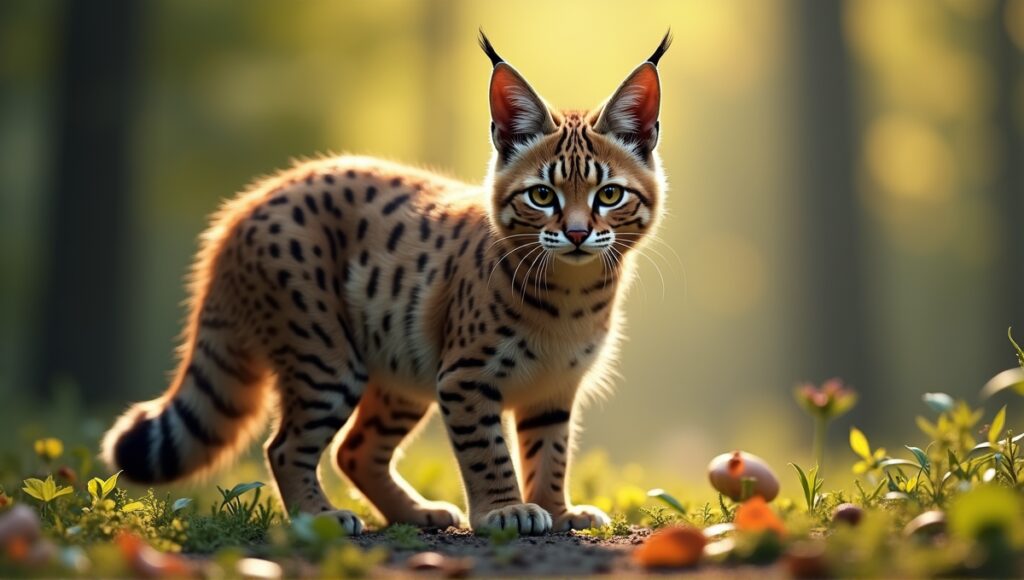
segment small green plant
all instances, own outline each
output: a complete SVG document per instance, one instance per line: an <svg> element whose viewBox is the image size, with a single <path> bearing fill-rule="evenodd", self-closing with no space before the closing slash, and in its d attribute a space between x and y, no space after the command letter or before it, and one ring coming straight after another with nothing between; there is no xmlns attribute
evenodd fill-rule
<svg viewBox="0 0 1024 580"><path fill-rule="evenodd" d="M1024 349L1014 340L1011 327L1007 332L1008 338L1014 349L1019 367L1006 370L1001 372L994 377L990 379L982 389L982 395L983 399L987 399L1003 391L1012 390L1019 394L1024 395Z"/></svg>
<svg viewBox="0 0 1024 580"><path fill-rule="evenodd" d="M623 514L616 514L609 523L602 526L579 531L578 534L601 539L608 539L614 537L629 536L632 532L630 525L626 518Z"/></svg>
<svg viewBox="0 0 1024 580"><path fill-rule="evenodd" d="M824 482L819 476L819 471L817 465L806 472L801 467L794 463L788 464L796 471L804 494L804 498L808 513L815 514L817 511L822 499L820 491L822 489Z"/></svg>
<svg viewBox="0 0 1024 580"><path fill-rule="evenodd" d="M392 524L383 530L383 534L389 544L397 548L405 550L418 550L424 548L426 545L420 537L421 532L417 527L409 524Z"/></svg>
<svg viewBox="0 0 1024 580"><path fill-rule="evenodd" d="M188 518L191 529L185 546L188 551L207 553L213 552L225 546L240 545L263 541L268 530L279 518L278 513L266 502L261 500L262 482L252 482L237 485L228 490L217 487L221 500L211 506L209 515L205 517L192 516ZM175 513L186 513L192 501L182 498L173 503L170 512ZM248 501L243 500L243 496L251 492L253 497Z"/></svg>
<svg viewBox="0 0 1024 580"><path fill-rule="evenodd" d="M661 488L656 488L648 491L647 496L661 501L680 515L685 516L687 515L687 511L681 502Z"/></svg>
<svg viewBox="0 0 1024 580"><path fill-rule="evenodd" d="M506 529L494 528L484 528L480 533L487 538L492 547L499 547L508 545L513 541L519 538L518 528L511 527Z"/></svg>
<svg viewBox="0 0 1024 580"><path fill-rule="evenodd" d="M680 522L680 516L671 512L663 506L644 506L639 509L644 516L642 522L645 525L653 529L658 529Z"/></svg>
<svg viewBox="0 0 1024 580"><path fill-rule="evenodd" d="M1007 335L1009 340L1016 352L1018 363L1020 367L1024 368L1024 350L1015 340L1012 334L1012 326L1007 331Z"/></svg>
<svg viewBox="0 0 1024 580"><path fill-rule="evenodd" d="M706 527L716 522L717 518L713 515L713 511L710 503L705 501L702 505L698 515L700 519L700 527Z"/></svg>
<svg viewBox="0 0 1024 580"><path fill-rule="evenodd" d="M229 490L217 487L218 492L222 495L222 500L219 510L223 512L226 508L229 513L241 511L247 512L251 515L253 509L258 503L260 490L265 484L261 482L251 482L236 485ZM248 492L254 490L256 492L253 500L249 505L244 504L240 501L240 497Z"/></svg>
<svg viewBox="0 0 1024 580"><path fill-rule="evenodd" d="M487 538L490 546L490 550L496 562L502 565L507 565L513 562L520 554L518 547L513 543L519 536L518 529L514 527L503 529L496 528L486 528L482 530L482 534Z"/></svg>
<svg viewBox="0 0 1024 580"><path fill-rule="evenodd" d="M730 508L725 502L725 498L720 492L717 497L721 515L721 520L730 522L734 519L736 508L735 506Z"/></svg>

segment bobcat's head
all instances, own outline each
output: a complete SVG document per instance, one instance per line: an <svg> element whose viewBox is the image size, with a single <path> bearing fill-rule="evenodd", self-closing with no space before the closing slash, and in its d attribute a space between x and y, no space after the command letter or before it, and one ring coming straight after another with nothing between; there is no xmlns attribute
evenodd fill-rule
<svg viewBox="0 0 1024 580"><path fill-rule="evenodd" d="M490 85L491 136L495 151L491 176L493 203L492 219L501 237L508 240L508 246L534 251L533 256L553 256L568 264L583 264L600 257L609 265L614 264L652 229L658 218L664 179L655 149L659 132L660 84L657 63L672 41L668 33L652 56L633 70L605 103L590 111L553 111L518 72L497 54L487 39L481 34L481 45L494 64Z"/></svg>

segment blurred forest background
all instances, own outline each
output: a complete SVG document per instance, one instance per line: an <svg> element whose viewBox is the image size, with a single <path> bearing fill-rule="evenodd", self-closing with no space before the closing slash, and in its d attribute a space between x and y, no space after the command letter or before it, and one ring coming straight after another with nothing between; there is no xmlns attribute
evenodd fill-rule
<svg viewBox="0 0 1024 580"><path fill-rule="evenodd" d="M0 9L0 425L25 437L59 427L69 437L95 438L127 401L153 398L165 388L183 315L183 280L208 213L254 178L321 152L356 152L439 168L473 183L482 180L490 156L486 88L491 67L474 40L481 25L501 52L556 107L587 107L603 100L672 26L676 42L663 61L662 158L670 179L669 214L628 301L629 329L614 397L587 412L583 449L605 449L614 462L657 465L685 480L699 480L710 456L740 446L778 463L808 458L810 425L791 401L794 384L840 376L860 392L860 405L831 432L838 447L852 421L892 448L910 440L922 392L943 391L972 399L987 378L1014 363L1005 328L1024 326L1024 0L674 1L375 2L146 0L8 0Z"/></svg>

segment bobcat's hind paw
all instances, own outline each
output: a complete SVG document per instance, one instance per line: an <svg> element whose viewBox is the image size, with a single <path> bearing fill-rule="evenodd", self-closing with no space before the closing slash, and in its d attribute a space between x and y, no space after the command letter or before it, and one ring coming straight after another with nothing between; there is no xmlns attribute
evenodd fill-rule
<svg viewBox="0 0 1024 580"><path fill-rule="evenodd" d="M578 505L570 507L564 512L554 517L553 531L562 532L572 530L582 530L604 526L610 522L609 516L599 509L593 506L587 505Z"/></svg>
<svg viewBox="0 0 1024 580"><path fill-rule="evenodd" d="M407 523L424 529L446 529L450 527L460 527L465 518L458 507L450 503L438 501L433 501L417 506L409 517L403 518L402 523Z"/></svg>

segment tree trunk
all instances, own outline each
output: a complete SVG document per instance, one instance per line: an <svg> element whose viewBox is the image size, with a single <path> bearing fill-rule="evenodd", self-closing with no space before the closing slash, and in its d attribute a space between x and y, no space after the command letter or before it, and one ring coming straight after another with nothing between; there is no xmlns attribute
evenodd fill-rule
<svg viewBox="0 0 1024 580"><path fill-rule="evenodd" d="M854 184L855 134L855 117L850 88L852 74L842 32L842 5L838 2L800 2L795 9L798 30L797 51L802 61L797 100L803 125L799 134L800 208L798 238L801 242L798 255L802 275L799 280L800 290L802 368L807 373L806 378L818 381L834 376L841 377L862 391L874 388L871 368L867 359L862 282L860 229L861 215Z"/></svg>
<svg viewBox="0 0 1024 580"><path fill-rule="evenodd" d="M66 0L63 4L54 117L54 147L45 259L42 269L42 297L32 385L47 392L55 379L69 378L79 385L86 400L124 394L122 366L127 289L125 276L130 190L130 140L136 97L141 2L137 0Z"/></svg>
<svg viewBox="0 0 1024 580"><path fill-rule="evenodd" d="M999 176L995 185L996 214L1002 220L1001 259L998 263L995 281L999 286L999 312L1007 326L1013 325L1018 344L1024 336L1024 171L1024 144L1022 138L1024 119L1019 119L1020 109L1014 98L1019 98L1018 83L1024 64L1024 52L1013 44L1006 26L1007 2L1003 1L992 24L997 28L992 35L998 39L995 49L995 77L998 82L998 95L997 126L1001 127L1000 144L1002 159ZM998 352L1000 360L1013 359L1007 343L1007 349Z"/></svg>

